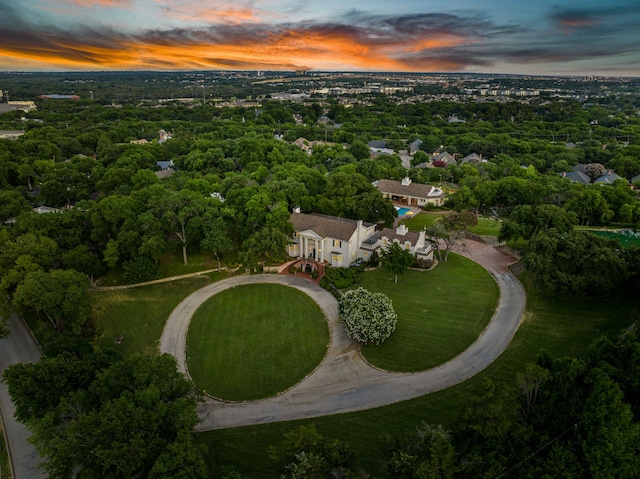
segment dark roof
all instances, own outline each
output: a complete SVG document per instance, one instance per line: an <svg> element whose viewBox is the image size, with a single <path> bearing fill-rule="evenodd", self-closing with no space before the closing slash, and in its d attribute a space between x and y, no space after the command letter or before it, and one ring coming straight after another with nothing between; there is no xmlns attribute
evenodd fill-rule
<svg viewBox="0 0 640 479"><path fill-rule="evenodd" d="M584 184L590 184L590 177L580 171L571 171L569 172L563 172L559 173L560 177L569 179L573 182Z"/></svg>
<svg viewBox="0 0 640 479"><path fill-rule="evenodd" d="M601 176L595 180L594 179L594 183L605 184L610 184L617 180L622 180L626 182L627 181L626 179L621 177L614 172L610 171Z"/></svg>
<svg viewBox="0 0 640 479"><path fill-rule="evenodd" d="M382 179L378 181L377 187L380 192L396 195L405 196L409 196L421 198L436 198L444 196L444 192L435 195L431 194L436 188L430 185L415 183L411 182L410 184L406 185L399 181L386 179Z"/></svg>
<svg viewBox="0 0 640 479"><path fill-rule="evenodd" d="M333 238L341 240L349 240L356 230L358 224L357 220L332 216L316 213L309 214L301 213L292 213L290 219L294 227L297 232L310 230L314 232L319 236L323 238ZM363 226L368 227L375 225L370 223L363 223Z"/></svg>
<svg viewBox="0 0 640 479"><path fill-rule="evenodd" d="M368 145L371 148L386 148L386 141L382 140L373 140L369 142Z"/></svg>

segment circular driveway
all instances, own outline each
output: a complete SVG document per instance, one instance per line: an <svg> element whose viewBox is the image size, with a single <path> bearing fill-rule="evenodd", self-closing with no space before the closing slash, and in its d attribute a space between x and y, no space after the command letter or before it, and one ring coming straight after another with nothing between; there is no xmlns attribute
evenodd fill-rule
<svg viewBox="0 0 640 479"><path fill-rule="evenodd" d="M180 372L186 373L186 334L191 317L201 304L214 294L239 285L261 283L278 283L301 290L313 298L325 313L331 332L331 341L328 352L320 366L304 380L276 397L239 403L231 403L208 398L198 406L199 423L195 429L202 431L308 418L369 409L411 399L456 385L470 378L491 364L507 347L518 328L526 302L524 289L515 276L506 270L506 265L514 261L511 257L487 245L466 239L467 247L459 252L476 261L490 271L500 288L500 298L495 314L481 335L468 349L448 362L430 370L413 373L385 372L372 367L360 357L356 342L350 339L340 324L337 302L331 294L314 283L294 276L269 274L233 277L207 286L193 293L177 306L168 319L161 337L160 352L175 355Z"/></svg>

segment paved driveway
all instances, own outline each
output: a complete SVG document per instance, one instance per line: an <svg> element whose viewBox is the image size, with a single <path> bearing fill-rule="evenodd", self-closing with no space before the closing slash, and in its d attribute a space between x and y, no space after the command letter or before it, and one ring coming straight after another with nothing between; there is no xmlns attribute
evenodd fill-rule
<svg viewBox="0 0 640 479"><path fill-rule="evenodd" d="M244 284L263 283L278 283L299 289L313 298L323 310L331 330L331 341L327 354L319 367L304 380L276 397L254 401L235 403L208 398L198 409L200 421L195 430L201 431L308 418L369 409L418 397L456 385L470 378L491 364L507 347L518 328L526 302L525 292L517 278L506 270L506 265L514 259L490 246L467 240L467 248L460 252L488 268L500 287L500 299L495 314L485 330L469 348L451 361L429 370L415 373L397 373L382 371L368 365L360 356L356 343L348 338L339 320L336 300L330 293L311 282L293 276L271 275L240 276L218 282L196 291L177 306L168 319L161 338L160 351L176 356L180 371L187 373L185 358L186 333L191 316L206 299L223 290Z"/></svg>

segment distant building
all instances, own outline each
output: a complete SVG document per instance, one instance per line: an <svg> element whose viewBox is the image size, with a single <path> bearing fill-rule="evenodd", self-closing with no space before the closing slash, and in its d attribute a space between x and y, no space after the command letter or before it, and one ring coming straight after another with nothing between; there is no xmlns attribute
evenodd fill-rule
<svg viewBox="0 0 640 479"><path fill-rule="evenodd" d="M445 195L442 189L429 185L413 183L411 179L407 177L400 181L385 179L378 180L374 184L384 197L388 198L394 202L411 206L419 206L423 207L428 204L432 204L436 206L442 206L444 203Z"/></svg>
<svg viewBox="0 0 640 479"><path fill-rule="evenodd" d="M566 178L573 182L586 185L590 183L590 177L584 173L578 170L573 171L565 172L558 173L561 178Z"/></svg>
<svg viewBox="0 0 640 479"><path fill-rule="evenodd" d="M604 175L601 176L594 180L594 184L612 184L614 181L621 180L627 183L626 179L618 175L612 170L607 170Z"/></svg>
<svg viewBox="0 0 640 479"><path fill-rule="evenodd" d="M76 100L80 99L80 96L76 95L52 94L48 94L44 95L40 95L40 97L38 98L49 100Z"/></svg>
<svg viewBox="0 0 640 479"><path fill-rule="evenodd" d="M23 130L0 130L0 139L4 139L15 140L21 136L24 135L25 131Z"/></svg>

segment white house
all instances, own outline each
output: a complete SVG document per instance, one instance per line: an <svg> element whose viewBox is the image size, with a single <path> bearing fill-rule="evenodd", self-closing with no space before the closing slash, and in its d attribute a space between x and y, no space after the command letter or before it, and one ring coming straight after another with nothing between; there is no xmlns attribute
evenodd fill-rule
<svg viewBox="0 0 640 479"><path fill-rule="evenodd" d="M353 262L359 259L368 261L374 252L385 248L392 242L397 242L419 259L433 259L433 251L430 245L425 240L425 231L419 232L411 231L404 225L400 225L396 230L386 228L380 231L376 231L375 224L344 218L315 213L309 214L301 213L300 208L295 208L290 218L295 230L295 235L289 246L288 252L289 256L308 259L326 263L334 267L347 267Z"/></svg>
<svg viewBox="0 0 640 479"><path fill-rule="evenodd" d="M295 230L295 237L289 247L289 256L305 258L327 263L335 267L348 267L350 263L359 258L358 254L361 243L375 233L375 224L365 223L361 220L355 220L314 213L310 214L301 213L300 208L295 208L290 218Z"/></svg>
<svg viewBox="0 0 640 479"><path fill-rule="evenodd" d="M426 240L426 235L424 230L418 232L409 230L404 224L400 224L397 229L392 229L386 228L377 232L372 236L363 242L361 246L361 257L365 260L369 260L373 253L381 250L385 250L391 243L395 242L408 251L418 259L433 260L433 247Z"/></svg>
<svg viewBox="0 0 640 479"><path fill-rule="evenodd" d="M442 189L429 185L413 183L411 179L407 177L400 181L386 179L378 180L374 184L384 197L390 199L394 202L411 206L425 206L430 203L441 207L444 203L445 195Z"/></svg>

